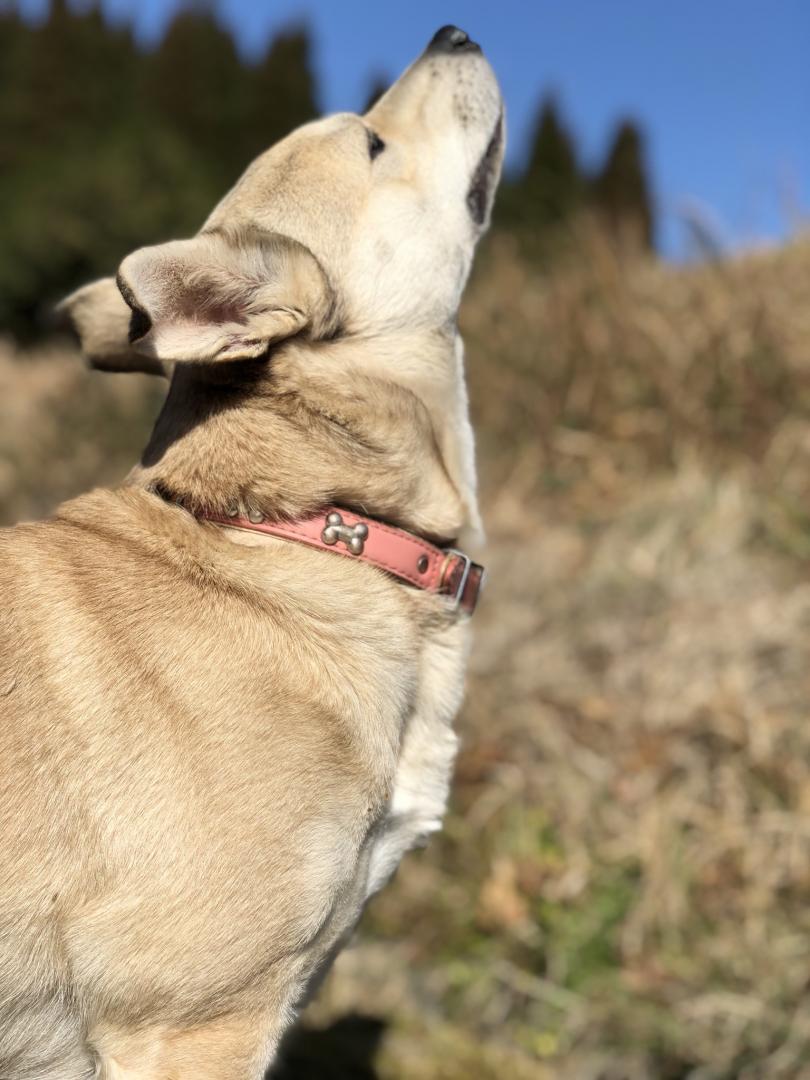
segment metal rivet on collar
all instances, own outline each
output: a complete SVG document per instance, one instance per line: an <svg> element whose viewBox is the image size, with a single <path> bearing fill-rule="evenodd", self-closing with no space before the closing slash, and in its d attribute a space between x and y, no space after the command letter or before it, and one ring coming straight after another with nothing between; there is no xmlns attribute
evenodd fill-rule
<svg viewBox="0 0 810 1080"><path fill-rule="evenodd" d="M264 515L259 511L253 510L248 511L248 518L251 523L258 524L264 522Z"/></svg>
<svg viewBox="0 0 810 1080"><path fill-rule="evenodd" d="M233 518L237 517L239 513L239 508L236 506L230 506L226 512L228 517Z"/></svg>
<svg viewBox="0 0 810 1080"><path fill-rule="evenodd" d="M363 553L365 540L368 536L368 527L362 522L352 526L345 525L341 514L333 511L326 516L326 525L321 534L322 542L330 546L334 545L339 541L343 542L352 554L359 555Z"/></svg>
<svg viewBox="0 0 810 1080"><path fill-rule="evenodd" d="M429 565L429 561L428 556L424 554L419 557L417 564L417 568L420 573L424 574L428 569Z"/></svg>

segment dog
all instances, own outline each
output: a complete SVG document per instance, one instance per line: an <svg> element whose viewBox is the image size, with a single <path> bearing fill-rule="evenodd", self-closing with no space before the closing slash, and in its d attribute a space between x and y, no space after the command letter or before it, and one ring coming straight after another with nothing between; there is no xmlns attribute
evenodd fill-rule
<svg viewBox="0 0 810 1080"><path fill-rule="evenodd" d="M272 1063L281 1036L354 927L368 898L386 882L406 851L440 827L456 745L452 722L461 702L471 608L481 571L453 546L480 529L457 312L477 241L487 226L504 153L503 105L495 77L481 50L461 29L444 27L418 59L364 117L343 113L302 126L254 162L193 238L140 249L124 259L117 276L83 287L62 304L92 365L111 371L146 371L171 378L167 398L141 462L118 490L96 490L61 506L50 520L0 532L0 1076L5 1080L258 1080Z"/></svg>

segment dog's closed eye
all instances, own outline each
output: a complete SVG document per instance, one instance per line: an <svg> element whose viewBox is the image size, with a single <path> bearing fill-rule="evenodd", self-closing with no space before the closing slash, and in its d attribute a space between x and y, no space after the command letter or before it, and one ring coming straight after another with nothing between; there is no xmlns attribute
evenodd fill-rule
<svg viewBox="0 0 810 1080"><path fill-rule="evenodd" d="M386 146L385 142L374 131L368 131L368 146L370 159L373 160L382 153Z"/></svg>

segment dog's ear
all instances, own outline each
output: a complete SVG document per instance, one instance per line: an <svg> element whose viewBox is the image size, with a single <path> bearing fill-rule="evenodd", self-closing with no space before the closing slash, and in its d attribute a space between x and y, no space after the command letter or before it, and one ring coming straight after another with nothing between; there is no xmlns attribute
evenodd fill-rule
<svg viewBox="0 0 810 1080"><path fill-rule="evenodd" d="M228 233L217 230L189 239L141 249L123 260L118 277L118 287L133 313L130 342L140 353L167 362L208 362L260 357L271 344L305 331L323 337L334 314L330 291L319 263L306 247L282 235L251 230Z"/></svg>
<svg viewBox="0 0 810 1080"><path fill-rule="evenodd" d="M132 312L123 299L114 278L108 277L83 286L60 302L55 309L59 324L67 324L77 334L81 348L91 366L100 370L122 372L143 372L160 375L167 373L158 359L143 356L134 351L130 343L130 327Z"/></svg>

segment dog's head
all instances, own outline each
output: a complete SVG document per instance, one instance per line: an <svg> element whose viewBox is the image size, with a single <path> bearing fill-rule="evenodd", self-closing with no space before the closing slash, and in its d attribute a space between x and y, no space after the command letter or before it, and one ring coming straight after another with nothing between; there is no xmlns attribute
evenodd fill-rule
<svg viewBox="0 0 810 1080"><path fill-rule="evenodd" d="M196 237L141 249L124 259L117 277L88 285L62 303L81 336L84 349L96 367L160 371L165 363L189 361L205 362L262 356L272 344L298 334L318 341L340 335L373 337L403 330L442 330L452 327L477 240L487 225L503 156L503 111L497 82L479 47L457 28L445 27L436 34L425 51L364 117L342 113L303 126L258 158L219 204Z"/></svg>

